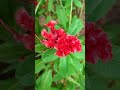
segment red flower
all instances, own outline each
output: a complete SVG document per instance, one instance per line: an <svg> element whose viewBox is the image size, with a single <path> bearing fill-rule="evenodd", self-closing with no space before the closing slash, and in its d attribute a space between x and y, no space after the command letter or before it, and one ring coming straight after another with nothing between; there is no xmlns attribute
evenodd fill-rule
<svg viewBox="0 0 120 90"><path fill-rule="evenodd" d="M13 30L11 30L1 19L0 21L2 24L6 29L6 30L10 32L16 40L17 41L23 43L26 49L30 50L34 50L34 40L35 42L34 37L34 18L28 14L26 10L23 8L20 9L16 12L15 17L17 23L23 30L24 28L24 31L20 33L18 33Z"/></svg>
<svg viewBox="0 0 120 90"><path fill-rule="evenodd" d="M21 34L18 34L17 40L23 43L25 47L29 50L34 50L34 26L35 22L34 24L34 18L28 14L26 10L24 8L20 8L22 9L19 9L16 13L15 17L17 24L23 28L26 32Z"/></svg>
<svg viewBox="0 0 120 90"><path fill-rule="evenodd" d="M93 23L86 23L86 28L85 26L86 34L86 42L85 40L86 44L86 58L87 62L93 63L93 64L97 62L99 58L101 58L103 62L107 62L106 61L111 59L112 57L112 48L111 44L108 39L107 35L103 30L99 28Z"/></svg>
<svg viewBox="0 0 120 90"><path fill-rule="evenodd" d="M82 46L79 40L80 39L78 39L74 36L66 34L64 30L62 29L58 29L57 31L54 27L57 23L54 21L52 20L47 24L44 25L48 27L51 29L49 34L45 29L41 31L43 32L41 32L42 36L47 40L43 40L42 43L47 47L51 48L55 48L57 50L56 55L58 55L60 57L66 56L71 53L74 52L79 51L77 52L81 52L82 50Z"/></svg>
<svg viewBox="0 0 120 90"><path fill-rule="evenodd" d="M20 9L16 12L15 17L17 24L23 28L24 30L33 32L34 30L34 18L28 14L26 10L23 8Z"/></svg>

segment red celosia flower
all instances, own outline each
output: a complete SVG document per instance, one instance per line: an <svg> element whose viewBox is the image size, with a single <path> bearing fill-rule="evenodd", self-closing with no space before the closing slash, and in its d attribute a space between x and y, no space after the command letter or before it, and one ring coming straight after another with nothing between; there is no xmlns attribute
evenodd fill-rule
<svg viewBox="0 0 120 90"><path fill-rule="evenodd" d="M1 21L3 25L6 29L7 30L11 33L16 40L17 41L23 43L26 49L30 50L34 50L34 18L28 14L26 10L23 8L22 8L18 10L15 15L15 18L18 25L22 27L21 28L25 29L23 30L25 31L21 33L17 33L9 28L6 24L5 26L5 23Z"/></svg>
<svg viewBox="0 0 120 90"><path fill-rule="evenodd" d="M79 40L80 39L78 39L74 36L66 34L64 30L62 29L58 29L57 31L54 27L57 23L54 21L52 20L47 24L44 25L50 28L50 33L48 33L45 29L41 31L43 32L41 32L42 36L47 40L43 40L42 43L47 47L51 48L55 48L57 50L56 55L58 55L60 57L66 56L72 52L77 52L75 51L81 52L82 50L82 46Z"/></svg>
<svg viewBox="0 0 120 90"><path fill-rule="evenodd" d="M19 9L16 13L15 17L17 24L21 26L24 30L29 31L33 31L34 29L34 18L28 14L26 10L24 8L20 8L22 9Z"/></svg>
<svg viewBox="0 0 120 90"><path fill-rule="evenodd" d="M24 8L20 8L22 9L19 9L16 13L15 17L17 24L21 26L26 32L22 34L18 35L19 40L18 38L18 40L23 43L25 47L29 50L34 50L34 18L28 14L26 10Z"/></svg>
<svg viewBox="0 0 120 90"><path fill-rule="evenodd" d="M107 35L103 30L99 28L93 23L86 23L85 31L86 35L86 42L85 40L86 44L86 58L87 62L94 63L92 64L96 63L99 58L101 58L103 62L107 62L106 61L111 59L112 57L112 48L111 44L108 39Z"/></svg>

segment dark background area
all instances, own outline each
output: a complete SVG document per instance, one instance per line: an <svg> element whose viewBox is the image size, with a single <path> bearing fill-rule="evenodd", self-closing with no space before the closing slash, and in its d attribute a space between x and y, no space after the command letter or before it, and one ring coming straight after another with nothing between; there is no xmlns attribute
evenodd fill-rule
<svg viewBox="0 0 120 90"><path fill-rule="evenodd" d="M1 23L0 24L0 90L33 90L34 88L34 53L35 52L27 50L22 43L19 43L14 39L12 34L5 29ZM34 15L34 8L33 4L30 3L29 0L26 1L22 0L0 0L0 18L8 27L16 32L20 32L21 28L16 23L15 19L15 15L16 11L20 8L24 8L32 15Z"/></svg>

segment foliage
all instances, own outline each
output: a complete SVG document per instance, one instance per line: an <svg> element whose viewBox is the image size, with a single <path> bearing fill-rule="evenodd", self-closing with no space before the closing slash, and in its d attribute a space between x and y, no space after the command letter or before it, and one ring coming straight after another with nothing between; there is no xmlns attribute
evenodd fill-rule
<svg viewBox="0 0 120 90"><path fill-rule="evenodd" d="M84 90L85 88L85 75L84 71L85 67L85 40L84 36L80 35L80 32L83 28L84 30L84 1L82 0L39 0L35 10L35 20L36 24L35 28L36 28L35 32L36 34L36 38L35 50L37 54L36 56L37 60L35 60L35 68L36 86L35 84L36 90L79 90ZM81 41L82 45L82 52L78 52L69 54L68 56L59 58L57 55L55 55L56 50L52 49L46 47L40 42L43 38L41 34L41 31L45 28L44 25L45 24L49 22L50 20L54 20L59 24L55 26L56 29L63 28L67 34L73 35L77 37ZM46 29L49 31L49 30L47 27Z"/></svg>

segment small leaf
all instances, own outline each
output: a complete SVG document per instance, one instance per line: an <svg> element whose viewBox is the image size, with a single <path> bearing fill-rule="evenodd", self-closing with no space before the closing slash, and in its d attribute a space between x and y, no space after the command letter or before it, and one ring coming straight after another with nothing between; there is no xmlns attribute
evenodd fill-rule
<svg viewBox="0 0 120 90"><path fill-rule="evenodd" d="M76 6L80 8L82 7L82 4L80 0L73 0L75 5Z"/></svg>

